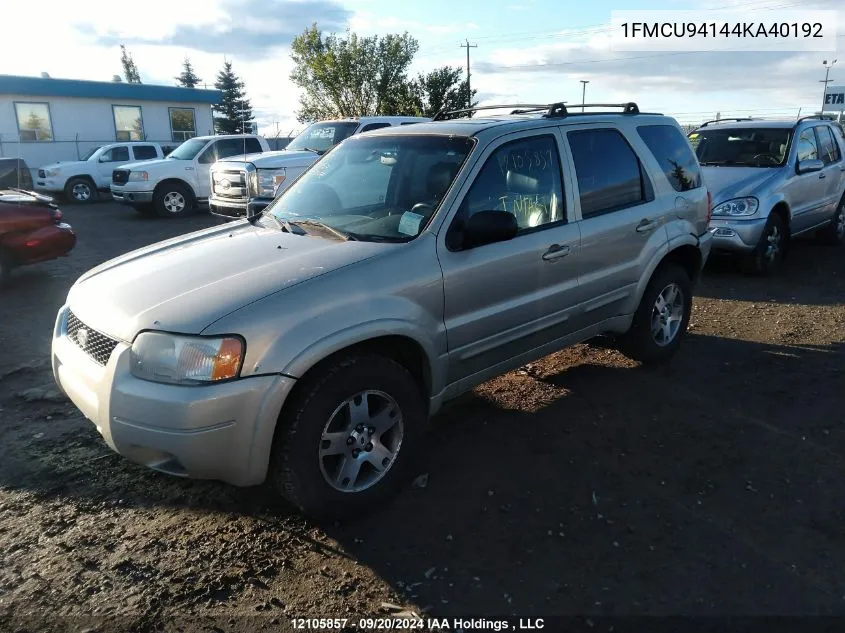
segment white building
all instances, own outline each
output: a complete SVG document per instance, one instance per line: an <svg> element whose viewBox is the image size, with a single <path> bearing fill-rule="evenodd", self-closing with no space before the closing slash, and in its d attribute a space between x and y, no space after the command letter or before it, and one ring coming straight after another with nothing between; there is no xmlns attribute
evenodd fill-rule
<svg viewBox="0 0 845 633"><path fill-rule="evenodd" d="M213 134L211 105L220 102L221 91L153 85L106 82L0 75L0 157L22 157L31 170L58 160L79 160L95 147L118 141L148 140L172 147L193 136Z"/></svg>

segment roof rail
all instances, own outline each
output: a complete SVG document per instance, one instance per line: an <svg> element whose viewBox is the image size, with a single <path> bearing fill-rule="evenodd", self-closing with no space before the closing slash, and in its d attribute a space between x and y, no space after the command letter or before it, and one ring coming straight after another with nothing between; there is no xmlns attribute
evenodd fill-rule
<svg viewBox="0 0 845 633"><path fill-rule="evenodd" d="M760 120L753 117L726 117L718 119L706 121L699 126L700 129L709 125L709 124L716 123L731 121L739 122L740 121L745 121Z"/></svg>
<svg viewBox="0 0 845 633"><path fill-rule="evenodd" d="M564 102L556 102L549 104L513 104L480 106L450 111L442 110L435 115L432 120L437 121L451 118L455 115L475 112L480 110L503 109L512 109L510 114L522 114L545 111L545 117L563 117L577 113L570 112ZM639 114L640 110L636 103L632 102L612 104L577 104L569 107L591 108L596 107L623 108L623 114Z"/></svg>
<svg viewBox="0 0 845 633"><path fill-rule="evenodd" d="M825 116L819 115L805 115L807 116L800 117L796 120L796 124L797 124L805 120L831 121L836 122L836 118L829 118Z"/></svg>

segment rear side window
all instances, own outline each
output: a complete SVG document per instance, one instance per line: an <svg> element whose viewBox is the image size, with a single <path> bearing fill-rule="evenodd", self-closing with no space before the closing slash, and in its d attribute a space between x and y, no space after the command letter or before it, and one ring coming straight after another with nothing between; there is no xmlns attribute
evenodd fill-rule
<svg viewBox="0 0 845 633"><path fill-rule="evenodd" d="M702 182L700 169L697 158L690 148L688 143L679 130L671 125L638 126L638 133L659 163L667 179L676 191L685 191L700 187Z"/></svg>
<svg viewBox="0 0 845 633"><path fill-rule="evenodd" d="M247 138L245 143L246 147L246 153L262 153L263 149L258 139L254 138Z"/></svg>
<svg viewBox="0 0 845 633"><path fill-rule="evenodd" d="M827 126L819 126L815 128L818 136L820 157L825 164L831 164L839 161L841 157L840 150L833 136L831 129Z"/></svg>
<svg viewBox="0 0 845 633"><path fill-rule="evenodd" d="M145 160L152 159L157 157L157 152L155 146L135 146L133 149L135 160Z"/></svg>
<svg viewBox="0 0 845 633"><path fill-rule="evenodd" d="M361 133L362 133L390 126L390 124L386 122L379 122L377 123L371 123L366 125L361 129Z"/></svg>
<svg viewBox="0 0 845 633"><path fill-rule="evenodd" d="M251 138L239 138L235 139L225 139L221 140L216 143L216 155L218 160L247 153L261 152L260 143L257 150L251 149L253 147L250 142L256 140Z"/></svg>
<svg viewBox="0 0 845 633"><path fill-rule="evenodd" d="M567 136L573 156L580 195L582 215L584 219L643 203L647 200L641 165L637 156L620 132L614 129L592 129L568 132Z"/></svg>

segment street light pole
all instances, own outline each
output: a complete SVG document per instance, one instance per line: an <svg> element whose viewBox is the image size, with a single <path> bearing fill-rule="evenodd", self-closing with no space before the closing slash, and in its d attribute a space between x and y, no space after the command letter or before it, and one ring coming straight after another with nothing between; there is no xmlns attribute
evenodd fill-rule
<svg viewBox="0 0 845 633"><path fill-rule="evenodd" d="M584 112L585 108L583 104L585 104L585 98L586 86L589 82L589 80L579 80L582 84L582 112Z"/></svg>
<svg viewBox="0 0 845 633"><path fill-rule="evenodd" d="M826 90L827 86L832 80L829 79L829 74L830 70L833 66L838 60L834 59L829 65L827 60L823 60L823 64L826 70L825 79L819 81L823 83L824 87L823 90L823 94L822 107L820 112L823 116L826 96Z"/></svg>

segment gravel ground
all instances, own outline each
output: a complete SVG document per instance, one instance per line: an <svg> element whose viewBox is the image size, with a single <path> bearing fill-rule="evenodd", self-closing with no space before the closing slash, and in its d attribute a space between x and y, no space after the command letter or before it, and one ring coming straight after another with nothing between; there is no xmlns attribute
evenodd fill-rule
<svg viewBox="0 0 845 633"><path fill-rule="evenodd" d="M845 615L845 462L845 344L845 269L843 250L796 242L783 274L771 280L744 276L729 262L712 261L698 290L689 338L672 363L658 369L644 369L610 349L579 345L482 385L436 417L420 473L427 474L427 486L409 489L384 511L347 525L318 526L297 515L263 488L238 489L211 482L186 481L151 472L110 452L92 425L55 391L48 361L53 318L72 282L86 269L128 250L217 222L205 214L182 220L143 219L112 203L64 208L80 237L71 257L16 271L0 298L0 526L0 630L203 630L214 631L289 630L291 617L359 617L386 612L383 602L441 617L476 615Z"/></svg>

